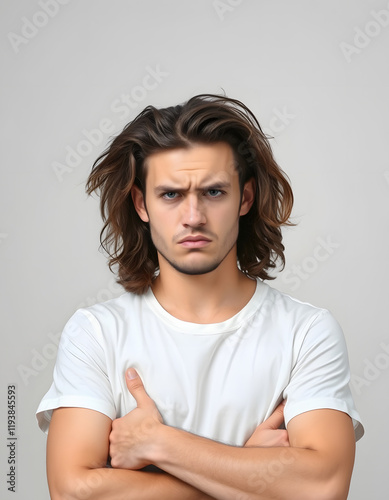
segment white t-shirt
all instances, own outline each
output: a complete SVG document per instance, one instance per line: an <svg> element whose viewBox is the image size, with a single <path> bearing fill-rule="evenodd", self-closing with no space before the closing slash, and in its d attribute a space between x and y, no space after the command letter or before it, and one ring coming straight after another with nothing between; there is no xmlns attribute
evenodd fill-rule
<svg viewBox="0 0 389 500"><path fill-rule="evenodd" d="M52 386L42 400L37 411L38 423L42 430L47 431L53 409L61 407L78 407L96 410L113 419L123 416L135 408L137 404L126 387L125 372L128 367L136 368L150 397L154 400L166 424L227 444L242 446L260 423L270 415L281 400L286 398L285 424L301 413L315 409L328 408L345 412L353 418L356 440L364 434L348 385L350 376L346 346L341 328L329 312L292 298L258 280L255 294L241 311L226 321L212 324L196 324L177 319L164 310L150 290L143 296L125 293L118 298L77 311L66 324L60 341Z"/></svg>

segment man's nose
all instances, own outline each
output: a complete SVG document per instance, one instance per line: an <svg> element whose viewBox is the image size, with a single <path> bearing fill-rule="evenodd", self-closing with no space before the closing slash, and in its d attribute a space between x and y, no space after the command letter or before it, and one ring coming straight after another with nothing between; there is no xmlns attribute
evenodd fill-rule
<svg viewBox="0 0 389 500"><path fill-rule="evenodd" d="M205 224L206 220L204 206L203 204L197 195L188 195L183 204L183 219L182 221L184 226L194 227Z"/></svg>

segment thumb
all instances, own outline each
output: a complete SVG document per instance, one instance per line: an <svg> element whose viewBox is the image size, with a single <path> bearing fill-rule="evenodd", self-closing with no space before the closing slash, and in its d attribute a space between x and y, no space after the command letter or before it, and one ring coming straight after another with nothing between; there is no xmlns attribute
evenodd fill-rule
<svg viewBox="0 0 389 500"><path fill-rule="evenodd" d="M279 429L280 425L284 422L284 412L285 400L279 404L270 417L263 422L263 427L275 430Z"/></svg>
<svg viewBox="0 0 389 500"><path fill-rule="evenodd" d="M150 399L145 389L142 381L137 372L134 368L129 368L126 372L126 379L127 387L131 394L135 398L138 407L143 406L148 403Z"/></svg>

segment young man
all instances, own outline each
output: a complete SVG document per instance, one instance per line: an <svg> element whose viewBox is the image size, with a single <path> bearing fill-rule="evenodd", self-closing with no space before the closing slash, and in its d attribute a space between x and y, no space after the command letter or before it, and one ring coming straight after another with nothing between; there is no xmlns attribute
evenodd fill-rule
<svg viewBox="0 0 389 500"><path fill-rule="evenodd" d="M104 222L102 243L110 256L110 267L117 266L118 280L127 291L121 297L77 311L66 326L61 339L53 384L37 409L40 427L48 432L47 467L50 492L53 499L238 499L337 500L346 499L354 461L355 440L364 433L348 387L349 372L346 348L341 329L329 312L298 301L264 284L277 259L284 263L281 226L288 223L294 198L289 183L273 157L269 143L252 113L239 101L212 95L200 95L179 106L162 109L148 107L130 123L96 162L86 185L89 194L99 189Z"/></svg>

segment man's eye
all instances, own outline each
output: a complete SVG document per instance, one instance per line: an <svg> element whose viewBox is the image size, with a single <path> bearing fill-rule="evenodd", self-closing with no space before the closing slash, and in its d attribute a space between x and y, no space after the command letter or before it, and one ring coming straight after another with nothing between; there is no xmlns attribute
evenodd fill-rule
<svg viewBox="0 0 389 500"><path fill-rule="evenodd" d="M209 189L207 192L207 194L211 197L217 197L222 195L224 193L221 190L217 189Z"/></svg>
<svg viewBox="0 0 389 500"><path fill-rule="evenodd" d="M168 193L164 193L163 198L170 200L175 199L178 195L178 193L174 192L166 192Z"/></svg>

